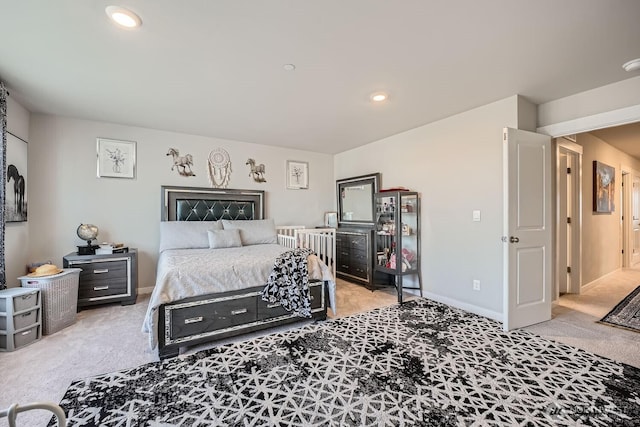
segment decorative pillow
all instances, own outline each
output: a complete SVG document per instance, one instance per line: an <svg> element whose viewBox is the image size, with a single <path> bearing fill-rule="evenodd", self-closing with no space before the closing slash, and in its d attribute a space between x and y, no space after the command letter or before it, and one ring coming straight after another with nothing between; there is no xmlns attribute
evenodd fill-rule
<svg viewBox="0 0 640 427"><path fill-rule="evenodd" d="M240 236L243 246L259 244L266 244L277 243L277 233L273 219L268 219L264 220L222 220L223 227L225 230L232 229L238 229L240 232Z"/></svg>
<svg viewBox="0 0 640 427"><path fill-rule="evenodd" d="M209 244L207 230L222 230L222 225L220 221L162 221L160 224L160 241L159 252L170 249L209 248Z"/></svg>
<svg viewBox="0 0 640 427"><path fill-rule="evenodd" d="M242 246L242 243L240 235L240 230L235 229L223 230L208 230L208 236L209 246L211 249L226 248L238 247Z"/></svg>

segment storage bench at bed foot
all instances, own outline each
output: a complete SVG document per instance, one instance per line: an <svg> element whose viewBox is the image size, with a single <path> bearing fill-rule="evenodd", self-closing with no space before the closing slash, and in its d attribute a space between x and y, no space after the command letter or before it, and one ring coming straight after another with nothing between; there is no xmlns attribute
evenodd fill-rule
<svg viewBox="0 0 640 427"><path fill-rule="evenodd" d="M171 330L170 335L173 340L189 336L222 329L252 322L256 320L256 308L255 297L244 297L246 298L228 299L175 309L171 310Z"/></svg>
<svg viewBox="0 0 640 427"><path fill-rule="evenodd" d="M257 306L258 320L263 320L283 316L291 316L291 313L283 308L280 303L271 303L263 301L260 297L257 302ZM314 282L309 283L309 287L311 303L311 310L323 309L323 297L322 293L323 287L323 282Z"/></svg>

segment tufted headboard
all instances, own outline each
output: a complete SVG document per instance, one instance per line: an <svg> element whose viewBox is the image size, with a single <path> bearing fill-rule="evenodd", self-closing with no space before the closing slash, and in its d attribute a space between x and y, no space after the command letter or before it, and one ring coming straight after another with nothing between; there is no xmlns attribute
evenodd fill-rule
<svg viewBox="0 0 640 427"><path fill-rule="evenodd" d="M264 218L264 191L256 190L212 189L207 188L166 186L162 186L162 202L161 221L213 221L222 219L235 220L255 220Z"/></svg>

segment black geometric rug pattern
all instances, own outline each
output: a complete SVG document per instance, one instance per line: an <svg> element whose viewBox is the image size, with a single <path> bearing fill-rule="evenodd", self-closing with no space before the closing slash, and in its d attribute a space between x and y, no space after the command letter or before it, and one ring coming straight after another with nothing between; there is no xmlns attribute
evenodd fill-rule
<svg viewBox="0 0 640 427"><path fill-rule="evenodd" d="M640 286L639 286L628 295L610 311L607 315L602 318L599 322L640 332Z"/></svg>
<svg viewBox="0 0 640 427"><path fill-rule="evenodd" d="M415 299L406 303L340 319L314 323L303 327L242 342L233 343L189 355L73 382L61 402L72 426L258 426L267 425L290 426L308 425L337 426L471 426L547 426L551 425L626 426L640 425L640 369L613 361L573 347L547 340L526 331L504 332L498 322L425 299Z"/></svg>

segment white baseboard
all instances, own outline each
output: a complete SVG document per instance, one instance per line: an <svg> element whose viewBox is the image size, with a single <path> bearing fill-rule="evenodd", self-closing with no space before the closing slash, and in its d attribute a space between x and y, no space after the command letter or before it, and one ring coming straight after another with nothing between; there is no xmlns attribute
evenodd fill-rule
<svg viewBox="0 0 640 427"><path fill-rule="evenodd" d="M501 322L503 321L503 314L495 311L486 309L450 298L428 292L424 291L423 294L424 297L457 308Z"/></svg>
<svg viewBox="0 0 640 427"><path fill-rule="evenodd" d="M614 274L618 273L623 269L621 268L617 268L617 269L606 274L588 283L583 285L580 289L580 293L584 292L588 290L596 285L601 281Z"/></svg>
<svg viewBox="0 0 640 427"><path fill-rule="evenodd" d="M138 294L151 294L154 288L155 287L141 287L143 288L138 288Z"/></svg>

